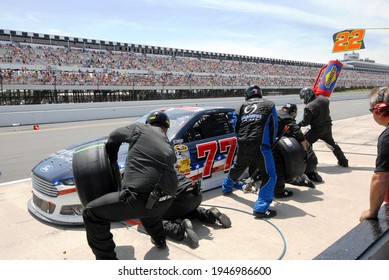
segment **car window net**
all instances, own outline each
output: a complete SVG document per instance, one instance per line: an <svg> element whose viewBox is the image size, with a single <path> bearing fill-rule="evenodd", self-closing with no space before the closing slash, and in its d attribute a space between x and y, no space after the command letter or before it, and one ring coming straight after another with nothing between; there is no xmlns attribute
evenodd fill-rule
<svg viewBox="0 0 389 280"><path fill-rule="evenodd" d="M199 128L203 138L209 138L218 136L230 133L232 131L231 130L226 117L224 113L220 114L207 115L202 118L199 123Z"/></svg>

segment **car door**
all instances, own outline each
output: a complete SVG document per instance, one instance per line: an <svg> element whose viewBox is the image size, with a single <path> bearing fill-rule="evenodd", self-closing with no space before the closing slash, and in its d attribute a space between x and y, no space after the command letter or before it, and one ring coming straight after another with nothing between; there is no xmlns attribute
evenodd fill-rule
<svg viewBox="0 0 389 280"><path fill-rule="evenodd" d="M236 151L236 139L232 123L232 111L210 111L204 113L191 124L183 134L183 143L174 146L177 156L178 170L187 176L194 180L202 180L202 187L203 191L215 188L220 187L226 174L231 167Z"/></svg>

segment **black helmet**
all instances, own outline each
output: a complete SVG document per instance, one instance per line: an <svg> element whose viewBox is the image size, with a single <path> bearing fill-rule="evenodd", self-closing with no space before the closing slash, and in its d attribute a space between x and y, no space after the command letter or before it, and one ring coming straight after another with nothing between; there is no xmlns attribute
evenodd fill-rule
<svg viewBox="0 0 389 280"><path fill-rule="evenodd" d="M160 124L168 128L170 127L170 121L166 113L162 111L158 110L159 111L154 111L149 114L146 120L146 124Z"/></svg>
<svg viewBox="0 0 389 280"><path fill-rule="evenodd" d="M296 118L297 114L297 108L296 104L290 103L285 104L282 108L282 110L287 111L285 112L289 112L287 113L294 118Z"/></svg>
<svg viewBox="0 0 389 280"><path fill-rule="evenodd" d="M245 95L245 99L247 100L254 96L256 96L262 98L262 91L260 87L256 85L252 85L246 89Z"/></svg>
<svg viewBox="0 0 389 280"><path fill-rule="evenodd" d="M304 87L300 92L300 99L302 99L304 103L304 104L308 104L308 103L316 98L315 92L310 88L308 87Z"/></svg>

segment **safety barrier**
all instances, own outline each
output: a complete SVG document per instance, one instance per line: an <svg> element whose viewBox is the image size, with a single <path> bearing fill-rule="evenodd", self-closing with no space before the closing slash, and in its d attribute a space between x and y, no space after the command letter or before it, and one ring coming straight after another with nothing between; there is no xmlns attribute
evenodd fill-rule
<svg viewBox="0 0 389 280"><path fill-rule="evenodd" d="M389 203L385 203L381 208L379 212L378 219L374 220L366 220L359 224L321 253L313 259L318 260L389 260Z"/></svg>

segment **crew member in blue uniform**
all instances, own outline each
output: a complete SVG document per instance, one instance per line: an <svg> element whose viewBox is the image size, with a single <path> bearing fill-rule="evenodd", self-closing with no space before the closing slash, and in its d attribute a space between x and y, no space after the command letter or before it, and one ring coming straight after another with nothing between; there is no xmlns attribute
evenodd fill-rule
<svg viewBox="0 0 389 280"><path fill-rule="evenodd" d="M259 86L254 85L247 88L245 92L245 101L236 112L237 118L235 126L235 131L237 136L238 148L236 160L230 170L222 185L222 192L225 194L231 193L234 188L242 189L243 183L237 181L248 166L255 164L258 168L262 179L261 184L261 188L258 194L258 199L254 202L253 213L256 218L270 218L276 216L276 211L269 209L274 197L274 189L277 179L274 160L272 152L272 146L276 138L278 127L278 122L275 104L271 101L262 98L262 92Z"/></svg>

